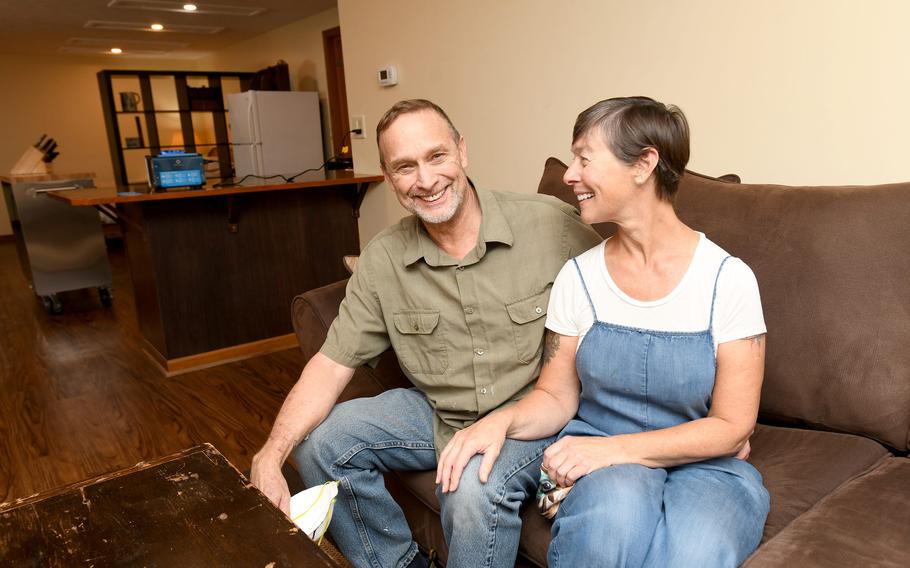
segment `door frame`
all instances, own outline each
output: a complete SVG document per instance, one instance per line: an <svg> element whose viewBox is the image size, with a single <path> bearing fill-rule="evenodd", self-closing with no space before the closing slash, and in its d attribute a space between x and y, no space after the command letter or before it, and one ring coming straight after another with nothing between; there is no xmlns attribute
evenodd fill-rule
<svg viewBox="0 0 910 568"><path fill-rule="evenodd" d="M340 27L335 27L322 32L325 57L332 144L331 148L334 156L352 157L350 139L347 139L348 152L342 154L341 150L349 129L349 116L347 104L343 57L341 50L341 34Z"/></svg>

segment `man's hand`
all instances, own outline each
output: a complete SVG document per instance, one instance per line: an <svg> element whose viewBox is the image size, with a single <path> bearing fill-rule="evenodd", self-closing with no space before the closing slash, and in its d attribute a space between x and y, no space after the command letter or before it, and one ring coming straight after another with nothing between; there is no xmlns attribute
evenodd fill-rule
<svg viewBox="0 0 910 568"><path fill-rule="evenodd" d="M567 487L572 485L580 478L598 469L618 463L622 463L612 450L609 438L589 436L565 436L547 448L544 453L542 467L547 473L550 479L560 486Z"/></svg>
<svg viewBox="0 0 910 568"><path fill-rule="evenodd" d="M263 459L260 454L256 454L253 459L251 473L251 482L276 506L286 515L290 516L289 506L290 496L288 485L281 471L281 467L273 461Z"/></svg>
<svg viewBox="0 0 910 568"><path fill-rule="evenodd" d="M492 414L457 432L445 447L440 456L437 470L436 483L441 484L443 493L457 490L464 469L469 460L476 454L484 454L479 470L479 480L485 484L504 443L508 426L508 421L502 412Z"/></svg>

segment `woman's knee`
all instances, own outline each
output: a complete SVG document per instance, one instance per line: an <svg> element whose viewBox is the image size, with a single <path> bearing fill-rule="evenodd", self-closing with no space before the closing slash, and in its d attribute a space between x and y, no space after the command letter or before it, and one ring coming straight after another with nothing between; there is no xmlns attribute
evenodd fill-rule
<svg viewBox="0 0 910 568"><path fill-rule="evenodd" d="M751 473L752 467L747 464L741 469L738 465L705 463L671 472L665 495L667 556L676 562L709 566L735 566L742 562L760 543L769 506L767 490L761 485L760 476Z"/></svg>
<svg viewBox="0 0 910 568"><path fill-rule="evenodd" d="M630 559L644 557L661 515L661 498L665 476L663 471L632 465L622 465L599 470L580 479L568 494L560 508L552 529L555 546L551 551L558 556L560 551L572 550L572 556L586 561L608 565L625 562Z"/></svg>
<svg viewBox="0 0 910 568"><path fill-rule="evenodd" d="M620 523L624 519L654 516L654 512L659 510L666 475L664 470L649 468L634 464L622 464L595 471L579 480L566 498L566 502L578 502L579 506L597 509L599 515L617 518Z"/></svg>

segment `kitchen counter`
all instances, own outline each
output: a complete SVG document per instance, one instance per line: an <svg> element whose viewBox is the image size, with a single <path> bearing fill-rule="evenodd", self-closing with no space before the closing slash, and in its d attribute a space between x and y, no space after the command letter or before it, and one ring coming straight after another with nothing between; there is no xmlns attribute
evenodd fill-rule
<svg viewBox="0 0 910 568"><path fill-rule="evenodd" d="M53 192L49 196L73 206L94 207L119 218L135 290L137 315L146 350L168 375L296 346L289 309L294 295L347 277L341 258L359 253L358 211L368 187L384 177L347 171L312 173L293 183L252 183L232 187L150 192L147 186L85 188Z"/></svg>

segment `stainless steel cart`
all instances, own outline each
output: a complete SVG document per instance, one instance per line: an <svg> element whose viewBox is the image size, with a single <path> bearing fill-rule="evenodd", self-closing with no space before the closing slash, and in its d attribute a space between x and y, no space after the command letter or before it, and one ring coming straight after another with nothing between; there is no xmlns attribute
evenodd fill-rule
<svg viewBox="0 0 910 568"><path fill-rule="evenodd" d="M40 175L36 176L12 176L0 178L23 270L31 282L32 287L50 313L59 315L63 308L58 292L94 287L98 288L100 301L106 306L110 306L112 278L99 215L93 208L72 207L62 202L48 198L46 193L93 186L92 176L68 176Z"/></svg>

